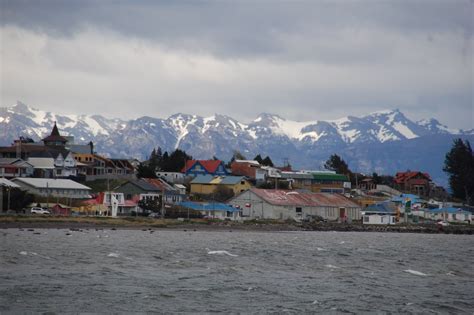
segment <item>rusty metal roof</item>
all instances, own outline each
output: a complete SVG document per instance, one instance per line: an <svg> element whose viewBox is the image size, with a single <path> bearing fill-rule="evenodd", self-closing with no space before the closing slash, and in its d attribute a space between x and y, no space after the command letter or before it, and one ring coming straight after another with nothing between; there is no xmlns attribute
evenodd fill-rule
<svg viewBox="0 0 474 315"><path fill-rule="evenodd" d="M359 205L348 198L340 194L324 193L300 192L289 190L283 190L261 189L253 188L251 191L270 204L282 206L301 206L324 207L355 207L360 208L360 205Z"/></svg>

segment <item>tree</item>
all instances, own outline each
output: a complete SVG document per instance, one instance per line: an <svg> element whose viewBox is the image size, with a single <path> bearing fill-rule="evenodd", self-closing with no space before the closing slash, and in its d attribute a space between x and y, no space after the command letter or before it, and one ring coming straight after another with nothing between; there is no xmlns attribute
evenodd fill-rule
<svg viewBox="0 0 474 315"><path fill-rule="evenodd" d="M151 164L146 162L143 162L139 164L137 168L137 177L140 178L156 178L156 168L152 165Z"/></svg>
<svg viewBox="0 0 474 315"><path fill-rule="evenodd" d="M372 175L372 177L375 185L376 184L381 184L382 180L382 179L375 171Z"/></svg>
<svg viewBox="0 0 474 315"><path fill-rule="evenodd" d="M352 174L347 164L341 157L336 154L332 154L329 159L325 162L324 167L329 170L336 171L336 173L341 174L348 175Z"/></svg>
<svg viewBox="0 0 474 315"><path fill-rule="evenodd" d="M154 212L157 213L161 213L161 208L162 196L158 197L160 198L150 199L143 199L138 202L138 205L141 209Z"/></svg>
<svg viewBox="0 0 474 315"><path fill-rule="evenodd" d="M246 157L239 152L241 151L234 150L233 156L232 157L228 163L226 165L227 168L230 168L232 164L235 160L246 160Z"/></svg>
<svg viewBox="0 0 474 315"><path fill-rule="evenodd" d="M192 156L187 155L185 151L178 149L177 149L171 153L168 158L168 154L166 151L163 157L163 161L161 167L162 170L168 172L180 172L185 165L186 161L188 160L192 160Z"/></svg>
<svg viewBox="0 0 474 315"><path fill-rule="evenodd" d="M454 197L467 201L468 204L473 205L474 203L474 155L470 144L468 140L464 141L459 138L454 140L453 146L446 156L443 170L449 175L449 183Z"/></svg>
<svg viewBox="0 0 474 315"><path fill-rule="evenodd" d="M234 191L230 188L226 187L222 185L218 185L220 186L217 186L213 194L212 195L213 199L217 201L224 202L228 200L233 197L234 197Z"/></svg>
<svg viewBox="0 0 474 315"><path fill-rule="evenodd" d="M261 164L262 166L263 160L260 154L256 155L258 156L255 156L253 160L259 162L259 164Z"/></svg>
<svg viewBox="0 0 474 315"><path fill-rule="evenodd" d="M273 167L274 165L270 157L268 156L264 158L261 164L265 166L268 166Z"/></svg>
<svg viewBox="0 0 474 315"><path fill-rule="evenodd" d="M3 209L8 211L8 189L10 189L10 210L20 211L25 208L34 201L34 196L26 191L18 188L8 188L0 186L0 189L3 189Z"/></svg>

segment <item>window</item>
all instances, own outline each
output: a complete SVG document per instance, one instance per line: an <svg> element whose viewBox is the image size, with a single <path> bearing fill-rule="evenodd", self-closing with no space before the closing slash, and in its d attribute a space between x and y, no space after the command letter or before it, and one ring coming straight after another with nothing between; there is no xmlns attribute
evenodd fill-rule
<svg viewBox="0 0 474 315"><path fill-rule="evenodd" d="M367 222L365 223L369 222L369 216L364 216L364 222Z"/></svg>
<svg viewBox="0 0 474 315"><path fill-rule="evenodd" d="M241 181L241 185L245 185L245 181Z"/></svg>
<svg viewBox="0 0 474 315"><path fill-rule="evenodd" d="M296 207L296 213L302 213L302 208L300 207Z"/></svg>

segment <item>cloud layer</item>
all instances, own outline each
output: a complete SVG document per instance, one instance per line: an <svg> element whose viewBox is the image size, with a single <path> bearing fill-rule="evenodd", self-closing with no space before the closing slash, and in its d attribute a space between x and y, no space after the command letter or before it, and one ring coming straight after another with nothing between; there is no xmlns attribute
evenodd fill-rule
<svg viewBox="0 0 474 315"><path fill-rule="evenodd" d="M110 2L2 1L1 36L1 106L12 105L17 99L44 109L67 113L101 113L112 117L165 116L178 112L206 115L222 113L247 121L262 112L269 112L300 120L336 118L347 115L357 115L384 108L399 108L414 118L435 117L453 127L472 128L474 124L473 91L472 2L420 2L392 4L367 1L345 3L307 2L290 3L244 2L234 6L231 2L203 3L186 2L170 3L116 1Z"/></svg>

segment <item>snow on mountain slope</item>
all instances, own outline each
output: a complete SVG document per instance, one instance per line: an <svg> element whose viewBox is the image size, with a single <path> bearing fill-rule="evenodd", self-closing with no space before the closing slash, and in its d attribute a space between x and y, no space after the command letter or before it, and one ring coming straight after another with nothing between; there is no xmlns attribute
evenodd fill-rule
<svg viewBox="0 0 474 315"><path fill-rule="evenodd" d="M432 134L455 134L461 131L447 128L434 119L413 122L398 110L386 110L374 112L362 117L349 116L335 120L298 122L267 113L262 114L247 125L228 116L216 114L210 117L182 114L175 114L166 119L144 117L134 120L109 119L99 115L62 115L31 108L20 102L12 106L0 108L0 127L4 129L5 138L2 144L8 143L22 134L37 140L48 135L55 120L63 135L72 135L79 141L94 141L104 145L103 150L113 150L105 146L124 144L132 146L137 150L146 150L145 145L166 147L166 149L186 148L201 153L205 150L220 150L227 153L233 150L250 151L261 146L274 147L279 144L315 147L319 144L337 145L359 143L381 143L411 139ZM134 143L142 140L141 144Z"/></svg>

